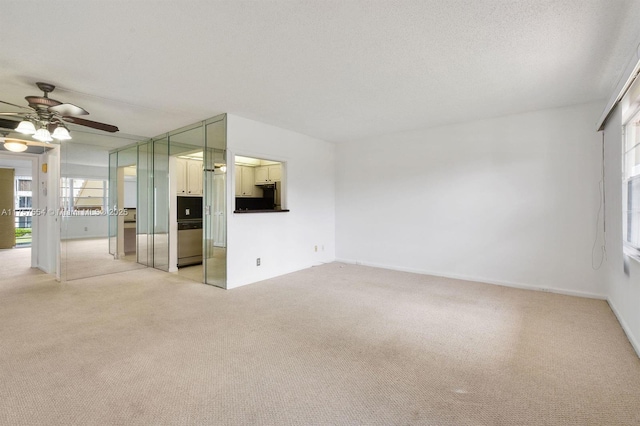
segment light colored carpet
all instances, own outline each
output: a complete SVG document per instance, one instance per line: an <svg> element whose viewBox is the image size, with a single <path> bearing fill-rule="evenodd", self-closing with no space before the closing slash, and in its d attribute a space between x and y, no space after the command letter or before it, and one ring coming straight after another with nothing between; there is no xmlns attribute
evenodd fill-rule
<svg viewBox="0 0 640 426"><path fill-rule="evenodd" d="M640 363L606 302L336 263L317 267L229 291L189 281L150 268L59 284L38 274L25 276L21 285L8 277L0 282L0 425L151 425L162 424L297 425L302 424L463 425L640 425Z"/></svg>
<svg viewBox="0 0 640 426"><path fill-rule="evenodd" d="M31 260L31 247L20 247L22 248L4 249L0 250L0 265L2 265L0 269L0 292L10 288L15 285L22 289L28 288L41 282L49 283L52 277L35 268L30 268Z"/></svg>

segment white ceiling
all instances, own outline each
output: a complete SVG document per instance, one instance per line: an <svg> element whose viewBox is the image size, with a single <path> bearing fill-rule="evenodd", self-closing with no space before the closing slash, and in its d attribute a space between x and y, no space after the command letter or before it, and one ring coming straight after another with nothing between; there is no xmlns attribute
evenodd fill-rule
<svg viewBox="0 0 640 426"><path fill-rule="evenodd" d="M62 2L3 0L0 18L0 99L23 105L25 95L40 95L33 83L42 80L59 86L51 97L82 106L91 112L89 119L118 125L122 132L150 137L227 111L331 141L340 141L399 131L607 99L622 69L639 42L640 0L561 0L374 1L356 0L328 1L104 1L70 0Z"/></svg>

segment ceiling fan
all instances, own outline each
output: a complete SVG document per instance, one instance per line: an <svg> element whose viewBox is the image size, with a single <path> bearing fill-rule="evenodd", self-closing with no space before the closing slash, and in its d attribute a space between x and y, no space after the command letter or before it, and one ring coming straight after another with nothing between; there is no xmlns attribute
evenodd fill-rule
<svg viewBox="0 0 640 426"><path fill-rule="evenodd" d="M113 133L119 130L117 126L93 121L78 117L89 114L86 110L73 104L60 102L47 96L56 88L50 83L36 82L37 87L43 91L43 96L26 96L28 107L18 105L0 100L1 103L25 110L25 112L18 112L0 113L0 116L15 116L23 119L19 123L15 121L11 129L23 134L32 135L33 138L42 142L50 142L54 140L67 140L72 138L65 123L71 123ZM4 127L9 120L1 120L0 125Z"/></svg>

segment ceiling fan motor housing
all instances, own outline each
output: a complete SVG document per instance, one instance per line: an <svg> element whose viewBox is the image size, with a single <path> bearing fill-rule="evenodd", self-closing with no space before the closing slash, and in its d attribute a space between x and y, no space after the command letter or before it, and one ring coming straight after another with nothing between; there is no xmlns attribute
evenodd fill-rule
<svg viewBox="0 0 640 426"><path fill-rule="evenodd" d="M55 89L55 85L54 85L47 83L41 82L37 82L36 84L39 89L43 91L45 95L43 96L47 97L47 94L51 92Z"/></svg>
<svg viewBox="0 0 640 426"><path fill-rule="evenodd" d="M53 106L61 105L62 103L56 100L52 99L48 97L48 93L52 92L55 88L55 85L47 83L41 82L37 82L36 84L39 89L43 91L44 96L29 96L25 97L29 105L33 108L37 110L47 109Z"/></svg>
<svg viewBox="0 0 640 426"><path fill-rule="evenodd" d="M37 109L38 107L43 108L48 108L52 106L56 106L61 104L61 102L47 97L33 96L28 96L24 98L26 99L30 106Z"/></svg>

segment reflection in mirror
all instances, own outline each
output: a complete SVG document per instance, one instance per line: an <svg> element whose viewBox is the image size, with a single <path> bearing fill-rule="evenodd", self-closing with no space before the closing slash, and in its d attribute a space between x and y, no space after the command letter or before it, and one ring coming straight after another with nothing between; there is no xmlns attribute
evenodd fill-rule
<svg viewBox="0 0 640 426"><path fill-rule="evenodd" d="M170 204L170 270L185 278L226 288L226 163L225 159L226 139L226 116L222 115L203 122L174 131L169 134L169 161L171 197Z"/></svg>
<svg viewBox="0 0 640 426"><path fill-rule="evenodd" d="M104 166L109 177L103 184L103 209L110 208L116 214L108 219L108 231L105 235L107 251L113 259L123 263L134 263L136 267L148 266L177 274L185 278L226 288L226 114L169 133L145 142L138 142L133 146L112 150L109 155L105 152ZM68 265L72 257L66 256Z"/></svg>
<svg viewBox="0 0 640 426"><path fill-rule="evenodd" d="M60 186L59 201L61 216L61 280L71 280L125 271L144 267L135 262L135 250L132 257L127 254L128 247L124 247L119 243L118 232L124 232L124 222L128 217L124 208L134 194L128 193L132 184L126 185L129 189L125 192L125 171L128 166L135 165L135 150L110 155L109 151L115 148L132 144L141 139L130 135L107 135L73 129L73 139L61 143L60 170ZM118 180L119 174L123 179Z"/></svg>
<svg viewBox="0 0 640 426"><path fill-rule="evenodd" d="M117 222L117 259L134 262L137 260L136 251L137 195L137 146L132 146L130 148L117 152L116 189L115 199L117 207L109 217L115 217Z"/></svg>
<svg viewBox="0 0 640 426"><path fill-rule="evenodd" d="M137 234L136 232L137 243L136 250L138 263L148 266L153 266L153 213L151 206L153 201L152 196L153 192L152 187L152 142L147 142L138 145L137 184L136 225Z"/></svg>
<svg viewBox="0 0 640 426"><path fill-rule="evenodd" d="M170 242L169 237L170 210L169 161L168 152L169 154L168 137L153 140L153 154L152 193L153 201L151 205L153 210L153 267L165 271L169 271L169 246Z"/></svg>
<svg viewBox="0 0 640 426"><path fill-rule="evenodd" d="M171 244L174 253L173 260L175 266L172 270L182 277L199 282L204 282L203 259L203 160L204 138L203 125L201 123L174 131L170 135L170 174L173 178L171 184L171 212L175 213L171 218L173 233Z"/></svg>
<svg viewBox="0 0 640 426"><path fill-rule="evenodd" d="M210 120L206 125L206 146L204 160L204 186L205 194L204 249L205 283L226 288L227 271L226 266L227 253L226 218L227 202L226 186L227 178L226 145L226 116L221 119Z"/></svg>

